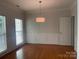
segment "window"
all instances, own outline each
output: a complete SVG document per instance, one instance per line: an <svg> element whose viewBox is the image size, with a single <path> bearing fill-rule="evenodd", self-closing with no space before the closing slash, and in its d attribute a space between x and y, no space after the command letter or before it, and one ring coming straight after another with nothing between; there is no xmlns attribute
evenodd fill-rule
<svg viewBox="0 0 79 59"><path fill-rule="evenodd" d="M6 21L5 16L0 16L0 53L6 50L7 49L6 36Z"/></svg>
<svg viewBox="0 0 79 59"><path fill-rule="evenodd" d="M23 43L23 25L22 20L18 19L15 19L15 25L16 29L15 27L16 31L16 45Z"/></svg>

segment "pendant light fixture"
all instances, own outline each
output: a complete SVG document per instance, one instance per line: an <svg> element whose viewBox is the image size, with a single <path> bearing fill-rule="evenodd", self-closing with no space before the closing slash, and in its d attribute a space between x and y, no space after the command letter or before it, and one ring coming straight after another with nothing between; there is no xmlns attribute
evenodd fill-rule
<svg viewBox="0 0 79 59"><path fill-rule="evenodd" d="M45 22L45 19L42 15L42 14L41 10L42 12L41 7L42 1L37 2L39 3L40 7L40 16L36 18L36 22Z"/></svg>

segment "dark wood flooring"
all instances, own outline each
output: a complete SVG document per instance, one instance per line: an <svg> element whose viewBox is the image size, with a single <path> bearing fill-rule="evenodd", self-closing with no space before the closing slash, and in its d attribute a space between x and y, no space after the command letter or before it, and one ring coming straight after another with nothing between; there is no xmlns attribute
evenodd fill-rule
<svg viewBox="0 0 79 59"><path fill-rule="evenodd" d="M75 54L73 47L67 46L53 45L38 45L32 44L28 44L24 46L18 50L7 55L6 55L0 59L76 59L76 54L75 56L76 52Z"/></svg>

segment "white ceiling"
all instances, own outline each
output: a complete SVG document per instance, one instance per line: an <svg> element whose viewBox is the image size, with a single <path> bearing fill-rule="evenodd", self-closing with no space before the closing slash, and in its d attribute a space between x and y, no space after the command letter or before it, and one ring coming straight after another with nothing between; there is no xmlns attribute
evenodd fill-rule
<svg viewBox="0 0 79 59"><path fill-rule="evenodd" d="M67 8L72 4L74 0L41 0L42 2L42 8ZM16 5L19 5L21 9L22 9L27 11L28 10L35 10L39 8L39 4L38 1L40 0L7 0Z"/></svg>

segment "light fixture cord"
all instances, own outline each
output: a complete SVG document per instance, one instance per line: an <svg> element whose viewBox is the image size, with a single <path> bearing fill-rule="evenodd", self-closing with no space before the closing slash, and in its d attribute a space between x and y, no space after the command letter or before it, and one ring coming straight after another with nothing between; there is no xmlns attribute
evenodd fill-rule
<svg viewBox="0 0 79 59"><path fill-rule="evenodd" d="M40 16L42 16L42 11L41 7L42 1L39 1L40 7Z"/></svg>

